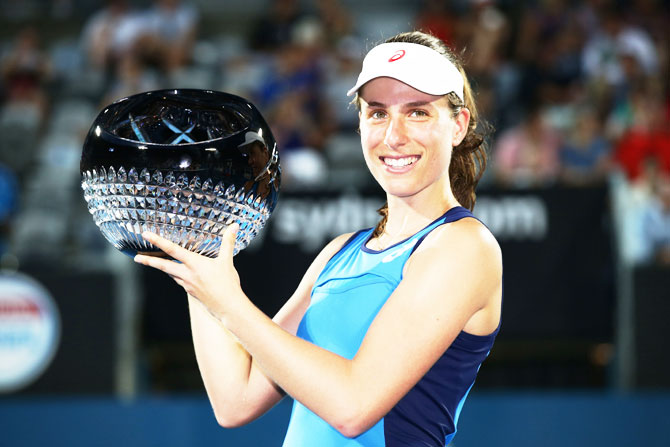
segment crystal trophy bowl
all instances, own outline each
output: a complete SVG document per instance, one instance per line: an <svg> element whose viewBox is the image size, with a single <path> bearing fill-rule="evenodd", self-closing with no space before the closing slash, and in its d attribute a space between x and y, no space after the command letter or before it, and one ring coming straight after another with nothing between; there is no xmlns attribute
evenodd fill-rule
<svg viewBox="0 0 670 447"><path fill-rule="evenodd" d="M90 212L105 238L117 249L133 257L136 253L165 256L161 250L144 240L140 234L145 231L154 232L194 252L210 257L217 256L223 232L228 225L237 222L240 226L234 250L235 254L246 247L264 225L276 206L280 183L279 157L274 137L259 111L247 100L231 94L206 90L179 89L148 92L121 99L106 107L95 120L84 143L80 166L84 196Z"/></svg>

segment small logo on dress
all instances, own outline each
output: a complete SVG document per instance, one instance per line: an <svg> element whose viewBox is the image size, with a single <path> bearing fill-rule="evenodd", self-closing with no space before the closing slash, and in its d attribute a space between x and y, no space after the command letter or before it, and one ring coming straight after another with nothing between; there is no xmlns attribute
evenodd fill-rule
<svg viewBox="0 0 670 447"><path fill-rule="evenodd" d="M393 62L398 60L402 58L405 54L405 50L401 50L403 49L399 50L390 58L389 58L388 62Z"/></svg>
<svg viewBox="0 0 670 447"><path fill-rule="evenodd" d="M406 246L391 253L390 253L382 259L381 263L388 263L392 261L398 257L412 248L413 248L417 241L417 239L416 239L411 243L407 244Z"/></svg>

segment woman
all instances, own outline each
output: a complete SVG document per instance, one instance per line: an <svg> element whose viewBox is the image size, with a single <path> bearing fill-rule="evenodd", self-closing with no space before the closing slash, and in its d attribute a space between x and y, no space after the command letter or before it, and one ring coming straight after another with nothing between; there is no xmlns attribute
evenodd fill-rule
<svg viewBox="0 0 670 447"><path fill-rule="evenodd" d="M458 415L480 365L489 352L499 326L502 289L502 265L500 249L492 234L466 209L474 206L477 160L484 165L483 140L474 133L477 116L469 84L446 46L434 37L417 32L398 35L367 53L357 84L350 91L359 107L361 142L369 170L387 193L387 205L381 210L383 217L377 228L337 237L316 257L293 295L271 321L243 294L231 257L237 227L232 225L224 235L218 259L203 258L149 233L144 237L183 263L137 255L137 262L163 270L188 292L197 360L218 421L222 426L238 426L259 417L287 393L296 400L284 446L445 446L455 434Z"/></svg>

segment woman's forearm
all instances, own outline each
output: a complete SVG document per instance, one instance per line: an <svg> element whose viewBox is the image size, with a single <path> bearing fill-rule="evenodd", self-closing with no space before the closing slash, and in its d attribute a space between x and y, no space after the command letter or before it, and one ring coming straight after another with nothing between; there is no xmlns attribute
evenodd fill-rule
<svg viewBox="0 0 670 447"><path fill-rule="evenodd" d="M223 236L219 257L212 259L197 255L151 233L142 233L144 237L180 263L138 254L135 261L161 270L168 274L194 298L189 297L196 355L203 379L217 416L222 425L237 425L238 421L246 422L261 414L279 400L285 391L312 408L335 426L341 417L346 419L354 396L348 371L350 361L295 336L299 323L310 303L310 293L316 279L326 263L350 235L346 234L334 239L318 256L307 271L296 291L272 320L255 307L242 291L238 275L231 260L238 226L232 224ZM331 397L325 405L318 401L325 391ZM229 424L229 418L235 423Z"/></svg>
<svg viewBox="0 0 670 447"><path fill-rule="evenodd" d="M220 317L225 325L240 341L246 351L250 353L260 368L291 396L305 405L337 429L345 433L358 416L360 407L355 388L355 381L352 380L351 361L290 334L267 317L248 300L239 300L235 310Z"/></svg>
<svg viewBox="0 0 670 447"><path fill-rule="evenodd" d="M281 398L280 392L274 388L270 381L255 369L250 355L220 321L216 320L198 300L188 296L192 334L196 357L203 381L217 420L221 426L239 426L254 419L263 413Z"/></svg>

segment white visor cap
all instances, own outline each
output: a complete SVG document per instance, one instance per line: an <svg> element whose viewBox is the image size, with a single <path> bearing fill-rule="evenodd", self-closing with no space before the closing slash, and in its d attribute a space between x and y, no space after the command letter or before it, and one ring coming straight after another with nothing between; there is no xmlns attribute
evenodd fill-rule
<svg viewBox="0 0 670 447"><path fill-rule="evenodd" d="M464 97L463 93L464 83L463 77L455 65L444 56L436 51L423 45L408 43L395 42L380 44L369 51L363 62L362 69L355 86L347 92L347 96L353 95L366 83L378 77L388 77L396 79L422 92L433 95L443 95L453 92L464 102Z"/></svg>

